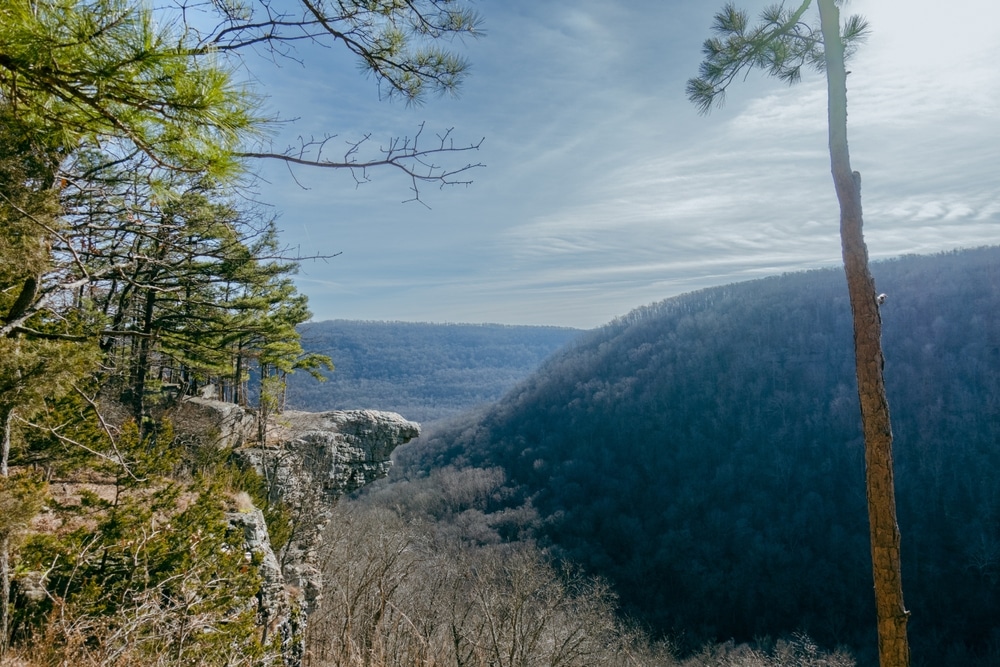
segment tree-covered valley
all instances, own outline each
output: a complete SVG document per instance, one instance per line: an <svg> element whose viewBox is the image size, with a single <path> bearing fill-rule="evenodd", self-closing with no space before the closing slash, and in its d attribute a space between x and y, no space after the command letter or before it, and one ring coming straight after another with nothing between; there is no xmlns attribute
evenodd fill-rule
<svg viewBox="0 0 1000 667"><path fill-rule="evenodd" d="M558 349L581 333L575 329L552 327L376 322L335 320L305 323L299 328L306 351L335 359L335 371L320 370L324 383L304 374L290 375L287 385L287 406L295 409L319 411L337 408L368 408L394 411L422 423L457 415L465 410L496 401Z"/></svg>
<svg viewBox="0 0 1000 667"><path fill-rule="evenodd" d="M777 636L803 630L825 647L848 646L863 665L874 662L874 618L865 508L864 464L851 352L850 315L840 271L822 270L703 290L639 309L579 338L489 410L442 425L397 453L396 484L407 484L443 466L502 470L504 506L530 517L506 535L527 534L562 558L610 581L628 615L693 649L707 641ZM995 665L1000 591L1000 488L996 471L1000 462L1000 248L986 248L933 256L910 256L873 265L886 299L882 307L887 380L897 440L896 465L903 565L915 665Z"/></svg>
<svg viewBox="0 0 1000 667"><path fill-rule="evenodd" d="M487 51L485 82L470 117L499 135L488 160L509 178L430 213L425 191L471 185L484 141L453 132L450 100L470 69L465 47L487 33L472 0L3 0L0 4L0 664L21 667L453 667L870 667L876 660L864 469L873 442L891 454L891 437L870 438L866 396L881 399L882 344L897 443L895 464L908 613L890 610L897 637L910 625L915 666L994 665L1000 662L1000 482L995 481L1000 410L1000 249L988 248L877 263L875 292L861 233L860 176L848 168L845 134L829 137L845 241L848 296L841 271L815 271L698 291L635 310L599 329L312 321L305 285L339 318L351 310L418 319L434 313L473 312L495 321L581 321L663 285L718 284L718 251L783 244L759 229L815 242L826 203L773 225L774 210L755 205L760 183L743 171L733 197L741 239L729 244L733 221L688 176L732 159L730 126L704 148L670 146L650 170L627 135L655 104L658 118L675 113L641 89L603 87L577 99L559 81L616 81L641 61L640 79L674 61L658 24L639 41L635 16L654 13L679 36L701 3L494 3L506 41ZM794 83L805 65L836 73L838 125L846 125L846 59L869 32L862 17L840 21L836 0L818 0L820 29L802 20L811 0L768 8L758 29L730 3L717 15L692 100L705 112L752 66ZM995 217L994 192L986 186L954 210L891 208L901 219L961 221L906 248L994 242L982 221ZM371 101L397 100L408 114L440 94L429 121L362 108L348 89L345 63L369 78ZM592 36L625 30L631 51L596 47ZM336 276L298 271L341 255L352 263ZM396 210L360 206L345 193L365 186L379 204L412 204ZM682 120L641 139L650 146L689 126ZM399 192L371 182L385 171L398 177ZM591 111L588 122L565 123L561 111ZM742 162L774 174L771 156ZM806 252L793 266L825 262ZM640 229L641 244L617 244Z"/></svg>

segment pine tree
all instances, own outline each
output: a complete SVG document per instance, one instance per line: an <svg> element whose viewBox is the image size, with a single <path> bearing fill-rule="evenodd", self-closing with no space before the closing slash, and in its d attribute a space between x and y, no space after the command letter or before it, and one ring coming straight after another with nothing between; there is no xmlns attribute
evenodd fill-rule
<svg viewBox="0 0 1000 667"><path fill-rule="evenodd" d="M413 181L446 184L473 165L428 168L430 155L476 149L477 144L455 149L447 136L428 149L416 138L392 142L392 151L361 160L362 139L339 162L318 157L319 143L286 153L261 147L267 121L259 113L259 95L232 75L244 48L270 47L280 57L305 38L343 47L373 73L387 93L417 101L429 92L453 92L467 68L464 60L440 45L445 37L476 34L476 17L458 0L335 2L300 0L279 17L267 2L162 3L154 6L129 0L12 0L0 4L0 431L3 435L0 476L7 476L10 460L50 470L110 465L128 500L130 483L144 480L143 462L159 446L147 399L158 382L183 378L186 386L224 376L240 388L252 365L262 380L260 395L269 410L282 391L283 375L296 369L315 370L330 360L302 352L295 326L310 316L288 277L296 263L278 249L273 221L236 201L238 181L250 160L266 158L350 171L364 179L371 168L387 166L401 170ZM107 520L99 526L103 562L79 561L79 591L66 581L63 600L110 609L130 595L152 606L167 589L150 583L149 567L127 567L128 532L156 521L137 493L127 513L90 499ZM1 532L0 654L8 642L12 531ZM125 395L135 419L134 427L104 421L96 411L107 394ZM199 492L200 521L218 533L219 490L209 485ZM172 577L208 573L179 555ZM35 543L35 554L71 556L43 540ZM218 650L243 645L220 633ZM218 538L205 553L236 549ZM17 497L4 480L0 504ZM241 555L224 561L227 568L245 567ZM77 556L88 551L82 543L71 546ZM146 546L171 550L153 539ZM183 515L162 509L178 523Z"/></svg>
<svg viewBox="0 0 1000 667"><path fill-rule="evenodd" d="M853 316L856 368L866 455L866 482L881 667L904 667L910 663L906 627L909 614L903 603L900 560L900 535L897 523L894 491L891 425L883 375L884 359L881 343L881 321L877 294L862 230L861 175L851 169L847 135L847 108L845 59L868 32L868 24L859 16L849 17L842 25L837 0L817 0L820 18L818 29L803 21L803 15L813 2L806 0L792 12L779 5L766 9L757 25L751 26L747 14L729 3L716 17L713 28L718 36L705 41L700 76L688 82L687 94L703 113L724 99L726 88L742 72L756 67L791 84L800 80L802 67L811 65L827 74L829 145L833 178L840 207L840 227L843 258Z"/></svg>

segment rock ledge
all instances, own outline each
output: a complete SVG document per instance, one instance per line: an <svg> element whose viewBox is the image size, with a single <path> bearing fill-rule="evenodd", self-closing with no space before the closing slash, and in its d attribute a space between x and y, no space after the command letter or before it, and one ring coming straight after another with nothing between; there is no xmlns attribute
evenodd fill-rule
<svg viewBox="0 0 1000 667"><path fill-rule="evenodd" d="M420 426L395 413L370 410L352 410L317 413L288 411L276 416L268 426L265 444L256 444L257 422L253 413L232 404L204 398L189 398L181 402L171 415L176 433L201 446L231 449L239 462L256 470L267 482L271 501L280 501L292 509L292 535L278 554L272 549L260 510L228 515L232 528L243 532L248 553L259 553L262 564L261 618L269 633L281 632L286 664L295 665L301 662L305 624L322 592L320 538L338 498L388 474L392 450L418 436Z"/></svg>

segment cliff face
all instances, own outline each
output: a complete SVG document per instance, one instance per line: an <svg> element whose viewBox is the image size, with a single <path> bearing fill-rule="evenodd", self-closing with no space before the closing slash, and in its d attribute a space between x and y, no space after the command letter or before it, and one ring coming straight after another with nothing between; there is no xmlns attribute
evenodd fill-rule
<svg viewBox="0 0 1000 667"><path fill-rule="evenodd" d="M239 447L252 438L255 433L256 420L253 413L235 404L199 397L186 397L169 411L168 415L173 423L176 437L197 442L198 446L209 446L221 449Z"/></svg>
<svg viewBox="0 0 1000 667"><path fill-rule="evenodd" d="M234 450L237 456L252 467L268 481L273 500L281 500L293 509L293 533L280 558L285 583L302 592L307 614L322 591L318 549L320 535L338 498L386 475L391 465L389 458L394 449L419 435L419 425L403 419L399 414L366 410L315 413L288 411L279 416L269 428L265 446L245 447Z"/></svg>
<svg viewBox="0 0 1000 667"><path fill-rule="evenodd" d="M272 501L281 501L292 509L292 535L278 554L273 551L260 509L229 514L229 520L234 529L243 531L247 552L259 554L264 585L260 599L259 619L267 635L280 632L288 665L300 663L305 625L323 590L318 543L338 498L388 474L391 451L419 435L419 425L393 413L368 410L335 411L320 413L289 411L277 416L268 426L266 442L262 445L254 442L257 431L253 414L232 404L201 398L183 400L171 416L176 433L203 446L233 449L233 454L245 465L252 467L266 480Z"/></svg>
<svg viewBox="0 0 1000 667"><path fill-rule="evenodd" d="M419 436L419 425L404 419L396 413L365 410L318 412L285 411L269 429L267 446L260 448L244 448L242 453L259 455L288 474L293 471L282 463L281 451L293 452L307 467L301 471L329 500L350 492L386 475L391 465L389 458L395 447ZM300 480L293 473L287 480L286 493L292 491Z"/></svg>

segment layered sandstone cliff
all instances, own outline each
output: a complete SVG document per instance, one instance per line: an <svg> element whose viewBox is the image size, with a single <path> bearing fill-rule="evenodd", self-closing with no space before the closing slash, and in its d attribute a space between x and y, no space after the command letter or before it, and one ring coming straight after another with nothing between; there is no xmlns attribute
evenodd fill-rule
<svg viewBox="0 0 1000 667"><path fill-rule="evenodd" d="M320 413L289 411L277 416L268 424L266 442L257 442L257 424L253 413L232 404L201 398L189 398L176 407L171 416L177 436L191 440L195 446L229 449L239 462L254 469L267 483L271 502L281 502L291 509L291 536L278 553L272 548L263 514L257 507L227 515L234 530L242 530L247 554L256 554L264 583L260 597L260 621L266 635L280 634L287 664L299 664L306 622L322 593L320 538L338 498L386 475L391 466L390 455L394 449L419 435L419 425L393 413L368 410L333 411Z"/></svg>

